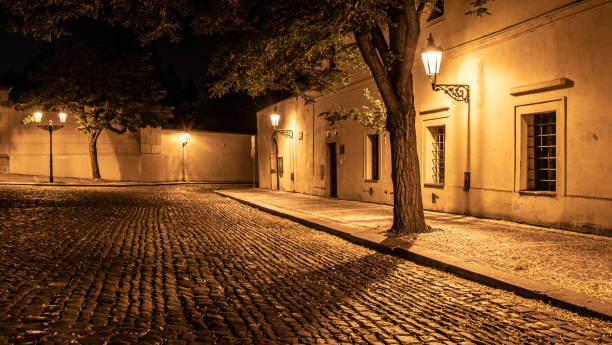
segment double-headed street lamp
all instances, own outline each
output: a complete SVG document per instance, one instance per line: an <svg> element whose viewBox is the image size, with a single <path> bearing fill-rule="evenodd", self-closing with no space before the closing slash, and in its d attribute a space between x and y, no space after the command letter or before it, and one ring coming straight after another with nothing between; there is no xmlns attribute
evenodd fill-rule
<svg viewBox="0 0 612 345"><path fill-rule="evenodd" d="M190 139L190 135L188 132L184 132L181 136L182 150L182 154L181 158L182 164L182 181L185 182L185 148L188 143Z"/></svg>
<svg viewBox="0 0 612 345"><path fill-rule="evenodd" d="M458 101L463 101L469 104L470 94L470 89L469 85L463 84L436 84L438 74L439 74L442 55L442 47L436 46L432 36L430 33L427 46L421 54L425 69L426 74L430 77L433 91L443 91L452 98Z"/></svg>
<svg viewBox="0 0 612 345"><path fill-rule="evenodd" d="M50 146L49 157L49 182L52 183L53 181L53 161L52 138L52 133L64 127L64 124L66 120L67 115L63 112L59 113L60 124L53 124L53 120L49 120L49 124L41 124L42 116L43 116L42 112L35 112L34 117L38 127L44 130L49 132L49 142Z"/></svg>

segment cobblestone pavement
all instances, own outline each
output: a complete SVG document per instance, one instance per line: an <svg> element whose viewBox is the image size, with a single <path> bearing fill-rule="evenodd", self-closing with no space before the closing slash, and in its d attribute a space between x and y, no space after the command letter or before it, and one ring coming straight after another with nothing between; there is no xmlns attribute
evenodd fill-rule
<svg viewBox="0 0 612 345"><path fill-rule="evenodd" d="M354 245L335 237L259 211L208 192L205 186L174 187L88 188L2 187L0 195L0 343L167 344L295 344L471 344L612 344L612 324L578 316L501 291L488 288L438 271Z"/></svg>

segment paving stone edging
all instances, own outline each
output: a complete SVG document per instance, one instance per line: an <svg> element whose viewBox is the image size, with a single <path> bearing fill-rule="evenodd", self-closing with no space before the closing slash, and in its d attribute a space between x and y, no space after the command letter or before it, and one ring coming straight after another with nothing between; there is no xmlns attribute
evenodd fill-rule
<svg viewBox="0 0 612 345"><path fill-rule="evenodd" d="M384 236L359 227L345 224L314 215L281 208L266 203L235 196L232 192L215 191L216 194L224 196L274 215L291 220L317 230L324 231L347 240L353 243L365 246L381 252L394 255L420 264L442 270L479 283L513 292L524 297L541 300L586 316L596 317L612 322L612 305L596 298L561 288L555 287L549 284L510 274L478 263L473 261L446 254L397 239L391 239Z"/></svg>

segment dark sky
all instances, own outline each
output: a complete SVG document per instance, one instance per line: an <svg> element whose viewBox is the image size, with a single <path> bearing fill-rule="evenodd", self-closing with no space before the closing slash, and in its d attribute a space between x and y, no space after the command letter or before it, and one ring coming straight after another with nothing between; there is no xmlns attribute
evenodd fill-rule
<svg viewBox="0 0 612 345"><path fill-rule="evenodd" d="M277 100L284 98L284 95L272 94L255 99L243 94L231 94L219 99L209 99L207 91L209 87L207 78L208 62L210 56L214 53L216 41L214 37L195 36L186 33L178 44L165 41L154 42L150 47L159 57L162 70L167 71L173 68L183 84L192 79L196 87L199 98L195 113L190 120L176 118L169 127L235 132L256 133L255 112ZM39 42L19 34L13 34L0 30L0 45L2 51L0 55L0 78L10 71L22 72L30 62L36 61L38 55L54 43ZM104 39L106 30L97 28L76 32L74 36L84 36L78 39L93 40Z"/></svg>

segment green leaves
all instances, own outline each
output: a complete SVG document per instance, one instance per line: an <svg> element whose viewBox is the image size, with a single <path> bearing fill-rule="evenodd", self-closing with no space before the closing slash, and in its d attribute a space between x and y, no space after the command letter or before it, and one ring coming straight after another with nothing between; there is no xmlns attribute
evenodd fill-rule
<svg viewBox="0 0 612 345"><path fill-rule="evenodd" d="M172 108L162 105L166 92L156 80L152 79L151 74L153 68L147 61L147 57L134 53L121 52L103 48L93 48L82 45L76 45L63 49L41 62L38 70L30 75L31 87L20 95L15 106L18 110L38 108L51 111L65 110L76 119L79 131L91 136L103 129L121 133L150 125L154 126L161 125L171 114Z"/></svg>
<svg viewBox="0 0 612 345"><path fill-rule="evenodd" d="M371 96L369 89L365 87L364 91L364 95L370 104L346 111L343 107L338 107L329 111L318 114L321 116L331 125L339 121L350 119L357 121L364 127L374 129L379 132L385 128L387 113L385 105L382 101Z"/></svg>

